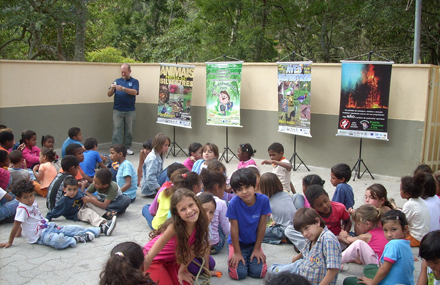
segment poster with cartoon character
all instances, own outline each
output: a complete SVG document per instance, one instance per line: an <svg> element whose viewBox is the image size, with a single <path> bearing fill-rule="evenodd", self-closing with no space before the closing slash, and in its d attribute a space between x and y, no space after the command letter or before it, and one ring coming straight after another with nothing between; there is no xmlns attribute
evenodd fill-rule
<svg viewBox="0 0 440 285"><path fill-rule="evenodd" d="M338 131L337 135L364 138L383 140L388 140L387 126L391 76L392 66L393 62L351 61L342 61L341 70L341 89L340 106L338 126Z"/></svg>
<svg viewBox="0 0 440 285"><path fill-rule="evenodd" d="M207 120L207 124L215 125L234 126L240 126L240 94L241 82L242 62L206 62L207 95L206 102Z"/></svg>
<svg viewBox="0 0 440 285"><path fill-rule="evenodd" d="M191 111L192 91L195 66L189 65L166 64L160 63L160 78L159 87L158 108L157 123L159 123L181 127L191 128Z"/></svg>
<svg viewBox="0 0 440 285"><path fill-rule="evenodd" d="M302 62L278 62L278 120L279 124L278 131L292 134L311 137L310 125L311 109L311 61L306 61Z"/></svg>

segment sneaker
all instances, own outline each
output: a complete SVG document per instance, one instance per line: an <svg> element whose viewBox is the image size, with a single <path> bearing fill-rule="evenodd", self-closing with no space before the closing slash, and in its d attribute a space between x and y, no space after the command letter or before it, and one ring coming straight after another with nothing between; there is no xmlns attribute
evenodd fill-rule
<svg viewBox="0 0 440 285"><path fill-rule="evenodd" d="M132 155L135 153L130 149L127 149L127 154Z"/></svg>
<svg viewBox="0 0 440 285"><path fill-rule="evenodd" d="M116 216L113 216L113 218L105 223L101 225L101 232L105 234L107 236L111 236L112 233L116 225Z"/></svg>
<svg viewBox="0 0 440 285"><path fill-rule="evenodd" d="M77 243L85 243L93 240L94 239L94 235L90 232L85 232L87 233L78 234L73 236Z"/></svg>

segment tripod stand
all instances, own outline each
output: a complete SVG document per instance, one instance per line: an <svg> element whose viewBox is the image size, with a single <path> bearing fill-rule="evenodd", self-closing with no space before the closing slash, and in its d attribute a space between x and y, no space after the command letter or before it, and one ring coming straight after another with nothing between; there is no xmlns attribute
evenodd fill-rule
<svg viewBox="0 0 440 285"><path fill-rule="evenodd" d="M295 134L294 136L294 152L291 158L290 159L290 163L293 165L293 169L294 171L298 170L301 165L304 165L309 172L310 170L304 162L297 153L296 150L296 140L297 136ZM300 162L298 166L296 168L296 158L298 158ZM293 159L293 164L292 162Z"/></svg>
<svg viewBox="0 0 440 285"><path fill-rule="evenodd" d="M362 151L362 138L360 138L359 157L356 163L352 169L351 171L352 173L354 169L355 171L355 175L353 179L354 182L357 176L358 179L362 178L365 172L368 172L372 179L374 179L374 177L373 176L364 162L361 155ZM361 175L360 173L361 163L365 168L365 169Z"/></svg>
<svg viewBox="0 0 440 285"><path fill-rule="evenodd" d="M167 155L166 158L168 158L169 154L172 153L174 158L176 156L181 152L183 152L187 157L187 154L179 145L175 140L175 128L173 125L173 140L170 147ZM178 147L178 151L176 154L176 146Z"/></svg>
<svg viewBox="0 0 440 285"><path fill-rule="evenodd" d="M226 127L226 147L225 147L223 152L219 160L221 163L222 159L225 159L225 162L228 163L235 157L238 161L238 159L237 155L229 148L228 143L228 127ZM228 157L228 153L231 152L232 154L231 158L229 160Z"/></svg>

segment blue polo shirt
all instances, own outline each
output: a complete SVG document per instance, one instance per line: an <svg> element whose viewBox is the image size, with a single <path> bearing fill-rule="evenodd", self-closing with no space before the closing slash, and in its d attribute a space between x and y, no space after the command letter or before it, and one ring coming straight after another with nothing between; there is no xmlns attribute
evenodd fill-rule
<svg viewBox="0 0 440 285"><path fill-rule="evenodd" d="M133 111L135 110L135 106L136 96L130 95L128 94L124 91L115 91L114 96L114 105L113 109L124 112ZM126 88L134 89L137 90L138 95L139 93L139 84L138 80L132 77L129 78L131 79L126 80L121 77L121 78L114 80L116 81L116 85L120 85Z"/></svg>

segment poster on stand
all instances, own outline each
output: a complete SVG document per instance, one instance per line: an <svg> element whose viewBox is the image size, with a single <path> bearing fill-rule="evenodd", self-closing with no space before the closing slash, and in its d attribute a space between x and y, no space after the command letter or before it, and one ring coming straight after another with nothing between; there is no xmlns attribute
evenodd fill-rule
<svg viewBox="0 0 440 285"><path fill-rule="evenodd" d="M180 127L191 128L191 113L192 91L195 66L189 65L167 64L161 63L160 66L159 92L158 103L157 123L165 124Z"/></svg>
<svg viewBox="0 0 440 285"><path fill-rule="evenodd" d="M278 131L280 132L304 136L311 137L310 125L311 113L311 61L305 61L303 62L278 62Z"/></svg>
<svg viewBox="0 0 440 285"><path fill-rule="evenodd" d="M389 140L387 129L389 105L390 86L392 66L393 62L353 61L342 61L341 70L341 87L340 106L337 136L346 136L372 139L385 140Z"/></svg>
<svg viewBox="0 0 440 285"><path fill-rule="evenodd" d="M236 127L240 127L240 98L241 80L242 66L243 62L239 61L240 62L207 62L206 65L206 113L207 117L206 122L209 125L216 125Z"/></svg>

